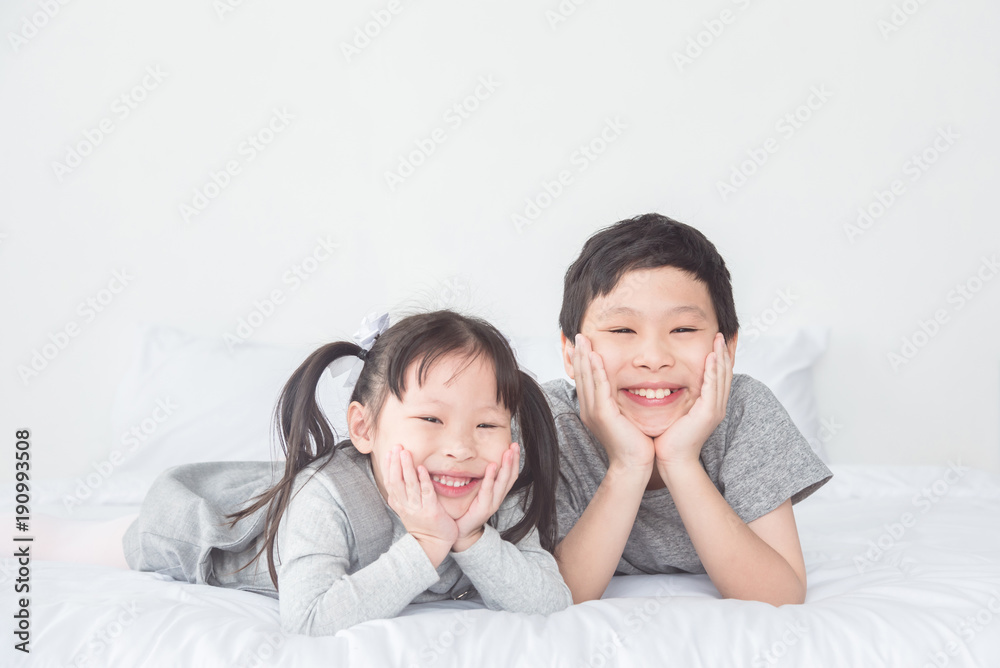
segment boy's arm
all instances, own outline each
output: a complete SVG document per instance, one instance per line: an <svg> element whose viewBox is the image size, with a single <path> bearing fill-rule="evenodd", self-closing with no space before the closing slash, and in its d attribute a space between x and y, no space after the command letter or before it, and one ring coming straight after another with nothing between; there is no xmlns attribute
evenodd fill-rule
<svg viewBox="0 0 1000 668"><path fill-rule="evenodd" d="M608 471L586 509L569 532L556 547L554 554L563 577L573 596L574 603L598 599L602 596L617 568L636 517L649 475L648 470L613 465Z"/></svg>
<svg viewBox="0 0 1000 668"><path fill-rule="evenodd" d="M694 429L677 430L683 419L654 440L657 470L669 491L695 549L709 577L724 597L760 601L778 605L804 602L806 587L806 574L790 499L785 500L780 506L748 524L740 518L716 487L701 464L699 457L705 438L697 437ZM686 418L693 417L706 425L709 412L725 411L732 380L732 361L728 348L719 344L720 336L707 360L701 396ZM705 417L698 420L698 411Z"/></svg>
<svg viewBox="0 0 1000 668"><path fill-rule="evenodd" d="M581 335L576 339L573 357L573 365L582 421L604 446L609 458L609 467L595 494L578 520L554 550L562 576L573 595L574 604L601 597L615 572L623 552L653 467L654 453L652 441L622 415L613 401L609 382L599 355L593 352L589 341Z"/></svg>
<svg viewBox="0 0 1000 668"><path fill-rule="evenodd" d="M806 589L806 574L790 499L777 508L747 525L736 513L716 488L698 460L687 465L675 464L660 471L697 553L711 580L724 597L766 602L773 605L798 604L804 601Z"/></svg>

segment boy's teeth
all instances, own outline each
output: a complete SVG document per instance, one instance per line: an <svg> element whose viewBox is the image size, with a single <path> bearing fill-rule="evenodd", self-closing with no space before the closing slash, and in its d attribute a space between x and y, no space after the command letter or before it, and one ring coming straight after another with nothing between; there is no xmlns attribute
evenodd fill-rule
<svg viewBox="0 0 1000 668"><path fill-rule="evenodd" d="M431 477L433 481L452 487L461 487L470 484L471 479L467 478L454 478L446 476L432 475Z"/></svg>
<svg viewBox="0 0 1000 668"><path fill-rule="evenodd" d="M670 395L672 390L663 388L655 389L648 389L642 388L637 390L628 390L632 393L646 398L653 398L660 399Z"/></svg>

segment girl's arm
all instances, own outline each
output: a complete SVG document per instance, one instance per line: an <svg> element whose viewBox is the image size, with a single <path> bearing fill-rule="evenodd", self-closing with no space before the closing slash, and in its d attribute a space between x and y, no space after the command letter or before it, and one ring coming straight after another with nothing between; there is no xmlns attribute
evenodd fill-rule
<svg viewBox="0 0 1000 668"><path fill-rule="evenodd" d="M528 613L547 614L564 609L573 603L571 594L560 574L554 557L540 546L537 530L533 530L516 544L503 540L499 531L515 524L521 516L518 496L511 496L504 500L498 513L498 530L488 525L484 526L482 535L468 549L450 554L472 583L489 609Z"/></svg>
<svg viewBox="0 0 1000 668"><path fill-rule="evenodd" d="M352 574L348 574L355 538L335 492L318 476L314 476L293 494L279 526L277 541L277 566L281 623L284 631L309 635L329 635L364 621L395 617L418 595L439 580L438 574L424 550L410 533L397 541L374 562Z"/></svg>

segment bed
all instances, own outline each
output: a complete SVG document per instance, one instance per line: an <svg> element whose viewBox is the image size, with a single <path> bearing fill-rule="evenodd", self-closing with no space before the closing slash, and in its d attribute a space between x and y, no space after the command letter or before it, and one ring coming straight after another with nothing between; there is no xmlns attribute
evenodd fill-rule
<svg viewBox="0 0 1000 668"><path fill-rule="evenodd" d="M584 603L547 617L489 611L473 600L411 605L398 618L365 622L331 637L317 638L282 634L276 600L250 593L175 582L161 576L63 560L34 560L31 565L31 655L14 651L8 635L2 666L60 666L440 666L733 666L798 668L812 666L1000 666L1000 477L950 461L934 467L833 466L834 480L795 508L810 583L805 604L776 608L757 602L723 600L705 575L660 575L615 577L602 600ZM259 459L271 455L265 422L251 424L303 351L264 347L222 352L209 343L166 328L139 332L132 369L123 381L112 416L122 453L106 460L108 474L36 484L34 512L61 515L68 525L86 532L94 523L135 513L152 476L167 466L200 457ZM816 428L814 401L799 387L822 348L822 337L814 332L755 353L761 366L753 371L775 388L798 393L783 399L816 448L829 442ZM346 387L333 377L323 391L332 422ZM10 558L0 561L2 591L11 592L18 565ZM246 382L251 376L265 389L254 406ZM224 393L205 378L232 384ZM129 433L141 444L127 453ZM37 537L58 545L59 534ZM754 353L743 356L752 367Z"/></svg>

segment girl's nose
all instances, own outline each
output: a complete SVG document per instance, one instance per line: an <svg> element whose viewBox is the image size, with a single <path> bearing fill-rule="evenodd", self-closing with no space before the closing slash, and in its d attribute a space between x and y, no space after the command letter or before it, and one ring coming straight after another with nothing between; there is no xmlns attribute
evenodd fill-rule
<svg viewBox="0 0 1000 668"><path fill-rule="evenodd" d="M445 455L458 461L462 461L475 457L476 450L472 436L464 432L458 432L447 434L444 447Z"/></svg>

